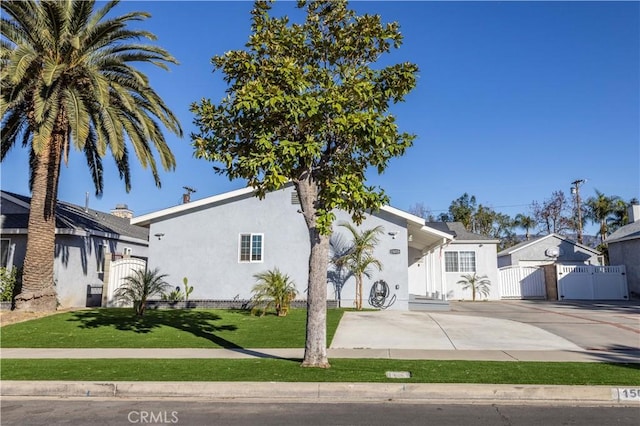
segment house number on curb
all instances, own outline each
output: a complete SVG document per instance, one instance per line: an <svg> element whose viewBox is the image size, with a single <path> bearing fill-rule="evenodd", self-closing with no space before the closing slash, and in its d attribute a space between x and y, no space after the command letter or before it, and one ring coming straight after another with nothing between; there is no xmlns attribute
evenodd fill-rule
<svg viewBox="0 0 640 426"><path fill-rule="evenodd" d="M618 396L619 400L626 401L640 401L640 388L619 388L617 389L618 393Z"/></svg>

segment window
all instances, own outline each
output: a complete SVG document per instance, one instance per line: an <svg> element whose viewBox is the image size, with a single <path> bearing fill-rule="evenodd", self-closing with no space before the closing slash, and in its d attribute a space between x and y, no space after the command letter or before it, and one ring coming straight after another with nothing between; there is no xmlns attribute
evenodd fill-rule
<svg viewBox="0 0 640 426"><path fill-rule="evenodd" d="M9 257L10 239L1 239L0 242L0 267L4 267L4 268L8 267Z"/></svg>
<svg viewBox="0 0 640 426"><path fill-rule="evenodd" d="M476 272L476 265L475 252L471 251L462 251L458 252L447 251L445 254L445 272Z"/></svg>
<svg viewBox="0 0 640 426"><path fill-rule="evenodd" d="M239 261L241 262L263 262L263 234L240 234Z"/></svg>
<svg viewBox="0 0 640 426"><path fill-rule="evenodd" d="M130 256L132 253L132 249L129 247L124 247L123 250L123 255L126 256Z"/></svg>

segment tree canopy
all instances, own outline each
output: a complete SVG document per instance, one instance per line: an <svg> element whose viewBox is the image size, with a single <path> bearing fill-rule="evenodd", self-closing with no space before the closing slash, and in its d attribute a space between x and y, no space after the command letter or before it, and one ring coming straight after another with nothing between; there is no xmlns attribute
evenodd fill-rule
<svg viewBox="0 0 640 426"><path fill-rule="evenodd" d="M303 365L329 367L326 355L326 296L329 243L335 208L349 212L356 224L361 222L366 212L377 209L389 200L382 189L367 185L365 173L372 168L382 174L391 158L403 155L414 139L413 135L399 132L395 119L389 110L391 104L402 100L416 85L417 66L408 62L382 67L372 66L380 57L401 45L402 37L397 23L383 24L379 15L356 15L344 1L299 1L296 5L307 13L302 23L291 23L288 17L270 16L273 2L257 1L252 11L251 35L244 50L231 51L213 57L214 70L222 72L228 87L224 98L217 104L205 98L191 106L199 132L192 136L196 156L216 162L215 171L232 179L245 178L260 198L290 182L294 184L300 200L301 212L309 232L311 251L309 265L307 340Z"/></svg>

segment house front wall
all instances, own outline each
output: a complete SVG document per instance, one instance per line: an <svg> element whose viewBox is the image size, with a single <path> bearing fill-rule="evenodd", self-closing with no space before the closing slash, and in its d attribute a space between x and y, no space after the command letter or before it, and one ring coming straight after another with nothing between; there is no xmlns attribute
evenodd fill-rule
<svg viewBox="0 0 640 426"><path fill-rule="evenodd" d="M477 299L499 300L501 296L496 257L497 247L495 243L474 243L454 242L445 248L442 255L444 258L446 252L475 252L476 274L479 276L486 276L490 280L489 293L486 297L482 295L476 295ZM463 290L463 286L457 282L463 279L463 275L473 274L473 272L447 271L444 265L445 270L442 274L445 285L445 292L447 300L472 300L472 293L471 289Z"/></svg>
<svg viewBox="0 0 640 426"><path fill-rule="evenodd" d="M109 262L113 254L122 255L125 247L129 249L131 256L147 258L148 252L148 247L140 243L92 235L84 236L58 234L56 238L55 253L54 276L58 301L61 307L87 307L88 286L94 286L99 287L103 285L104 275L104 259Z"/></svg>
<svg viewBox="0 0 640 426"><path fill-rule="evenodd" d="M608 243L610 265L625 265L628 287L630 295L636 298L640 297L640 239L636 239L632 240Z"/></svg>
<svg viewBox="0 0 640 426"><path fill-rule="evenodd" d="M214 299L218 300L249 299L256 281L254 274L277 268L293 280L299 292L298 299L306 299L306 290L308 278L309 237L303 218L299 212L300 205L293 202L292 194L295 190L289 187L278 191L270 192L261 200L249 194L160 219L150 224L149 266L167 274L169 283L179 287L186 276L194 289L190 299ZM408 305L407 250L406 229L400 221L383 211L374 216L368 216L359 228L366 229L381 225L385 228L373 255L383 263L382 271L372 270L371 278L364 281L364 306L368 306L367 300L373 283L383 279L390 289L389 302L395 293L394 309L406 309ZM240 261L240 242L242 234L259 236L262 241L262 258L258 261ZM353 306L356 280L352 277L340 283L341 306ZM334 233L344 234L347 241L349 232L336 224L351 220L346 213L337 211ZM327 283L328 299L335 299L337 294L335 283Z"/></svg>

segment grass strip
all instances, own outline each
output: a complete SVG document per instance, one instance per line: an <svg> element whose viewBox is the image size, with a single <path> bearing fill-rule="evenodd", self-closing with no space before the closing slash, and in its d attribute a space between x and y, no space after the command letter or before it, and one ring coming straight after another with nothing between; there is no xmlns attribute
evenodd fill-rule
<svg viewBox="0 0 640 426"><path fill-rule="evenodd" d="M247 310L215 310L195 309L173 310L149 310L141 319L135 316L132 309L106 308L68 312L5 326L0 329L0 347L7 348L212 348L303 348L305 344L306 322L306 309L292 309L286 317L278 317L274 314L261 317L252 315ZM340 309L328 309L327 314L327 343L331 342L344 311Z"/></svg>
<svg viewBox="0 0 640 426"><path fill-rule="evenodd" d="M640 386L640 364L632 364L516 362L408 360L369 359L331 359L331 369L301 368L299 359L245 359L241 360L219 359L5 359L1 361L1 380L66 380L89 381L262 381L285 382L375 382L520 384ZM387 379L386 371L410 371L412 376L408 379Z"/></svg>

